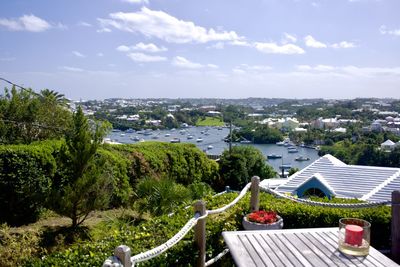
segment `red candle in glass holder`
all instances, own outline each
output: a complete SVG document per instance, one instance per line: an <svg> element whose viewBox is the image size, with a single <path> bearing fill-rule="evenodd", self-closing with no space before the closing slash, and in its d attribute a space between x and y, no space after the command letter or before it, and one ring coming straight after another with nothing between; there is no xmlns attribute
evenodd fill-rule
<svg viewBox="0 0 400 267"><path fill-rule="evenodd" d="M355 246L361 246L363 237L363 228L357 225L346 225L345 230L345 243Z"/></svg>

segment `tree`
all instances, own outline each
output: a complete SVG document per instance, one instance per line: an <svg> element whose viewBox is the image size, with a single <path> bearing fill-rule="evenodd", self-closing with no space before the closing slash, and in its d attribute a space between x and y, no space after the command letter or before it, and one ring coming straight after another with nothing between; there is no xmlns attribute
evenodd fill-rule
<svg viewBox="0 0 400 267"><path fill-rule="evenodd" d="M84 221L92 210L105 208L111 196L110 192L112 189L111 181L102 171L105 162L97 156L96 152L102 141L107 131L110 127L108 123L95 123L91 126L80 107L73 115L73 128L65 135L65 143L61 149L59 162L60 168L57 177L54 182L53 191L53 196L51 199L51 205L56 212L72 219L72 227L76 227Z"/></svg>
<svg viewBox="0 0 400 267"><path fill-rule="evenodd" d="M220 166L220 174L225 184L231 186L232 188L239 189L243 188L250 180L252 176L258 176L262 179L270 178L274 177L276 173L271 166L267 165L265 158L261 152L256 148L252 146L236 146L232 148L231 153L229 151L225 150L222 155L219 162Z"/></svg>

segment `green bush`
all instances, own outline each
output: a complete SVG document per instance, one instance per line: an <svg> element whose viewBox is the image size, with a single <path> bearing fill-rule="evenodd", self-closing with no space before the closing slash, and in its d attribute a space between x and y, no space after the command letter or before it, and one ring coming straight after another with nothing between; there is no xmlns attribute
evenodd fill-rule
<svg viewBox="0 0 400 267"><path fill-rule="evenodd" d="M6 222L12 225L20 225L35 221L49 194L51 187L52 177L56 169L56 163L52 153L54 149L47 143L43 145L18 145L0 146L0 222Z"/></svg>
<svg viewBox="0 0 400 267"><path fill-rule="evenodd" d="M225 150L222 155L219 162L220 168L220 174L224 182L223 186L224 185L230 186L234 189L240 189L244 187L250 180L252 176L258 176L262 179L270 178L275 176L276 174L272 167L266 164L265 158L261 152L256 148L252 146L234 146L231 151Z"/></svg>
<svg viewBox="0 0 400 267"><path fill-rule="evenodd" d="M76 244L64 251L60 251L47 256L42 260L33 260L27 266L99 266L112 254L115 247L121 244L127 244L131 249L133 255L149 250L165 242L180 230L187 221L193 216L193 212L180 207L173 216L160 216L152 218L137 225L122 224L118 222L104 223L101 228L103 235L90 242ZM367 208L355 210L351 209L341 209L309 206L282 199L277 199L265 193L261 193L260 200L260 208L277 211L284 218L284 228L338 227L338 219L345 217L355 217L365 219L372 223L372 245L376 248L388 248L390 231L390 207ZM207 259L211 258L221 252L225 246L221 232L242 229L241 223L243 216L249 212L249 202L250 194L225 213L208 217L206 224L207 236ZM149 261L143 262L140 266L194 266L198 256L197 251L193 244L193 230L184 239L165 253ZM221 207L234 199L238 195L235 193L230 193L218 196L206 198L208 210ZM228 266L232 266L228 254L219 264Z"/></svg>
<svg viewBox="0 0 400 267"><path fill-rule="evenodd" d="M119 145L107 146L106 149L112 152L118 152L124 157L128 158L130 162L130 181L133 186L142 178L147 177L169 179L174 181L180 184L187 185L197 182L204 182L214 187L220 184L217 163L208 159L205 153L192 144L173 144L161 142L145 142L139 144Z"/></svg>

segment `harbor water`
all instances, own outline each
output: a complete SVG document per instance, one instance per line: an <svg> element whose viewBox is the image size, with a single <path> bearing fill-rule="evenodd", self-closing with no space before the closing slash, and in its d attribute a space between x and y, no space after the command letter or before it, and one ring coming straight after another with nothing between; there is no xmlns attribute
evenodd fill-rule
<svg viewBox="0 0 400 267"><path fill-rule="evenodd" d="M183 129L161 130L154 130L127 132L112 132L107 137L116 142L125 144L132 143L136 143L142 141L154 141L171 142L171 140L178 140L182 143L191 143L196 145L202 150L208 154L219 155L225 150L229 148L229 144L222 140L229 135L229 128L213 127L190 127ZM289 153L287 147L274 144L246 144L247 145L251 145L259 149L263 154L266 157L271 154L282 155L282 158L274 159L268 159L267 163L271 165L277 172L281 172L278 166L285 165L289 165L292 167L302 169L320 157L315 149L301 147L297 147L298 151L297 153ZM295 159L300 156L310 159L305 161L296 161ZM245 144L233 143L233 146Z"/></svg>

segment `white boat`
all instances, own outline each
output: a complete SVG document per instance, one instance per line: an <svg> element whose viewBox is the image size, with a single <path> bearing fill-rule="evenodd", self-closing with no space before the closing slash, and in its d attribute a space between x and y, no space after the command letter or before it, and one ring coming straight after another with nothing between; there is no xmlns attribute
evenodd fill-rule
<svg viewBox="0 0 400 267"><path fill-rule="evenodd" d="M134 141L138 141L141 139L137 136L133 137L130 138Z"/></svg>
<svg viewBox="0 0 400 267"><path fill-rule="evenodd" d="M171 135L168 133L167 133L163 136L168 137Z"/></svg>
<svg viewBox="0 0 400 267"><path fill-rule="evenodd" d="M202 138L198 138L197 137L196 142L203 142L203 139Z"/></svg>
<svg viewBox="0 0 400 267"><path fill-rule="evenodd" d="M214 146L210 145L206 148L209 150L213 149L213 147Z"/></svg>
<svg viewBox="0 0 400 267"><path fill-rule="evenodd" d="M193 139L195 137L192 135L188 135L187 138L189 140Z"/></svg>
<svg viewBox="0 0 400 267"><path fill-rule="evenodd" d="M121 133L120 136L123 137L125 136L125 133Z"/></svg>
<svg viewBox="0 0 400 267"><path fill-rule="evenodd" d="M300 156L295 158L296 161L306 161L310 160L310 158L302 155L300 155Z"/></svg>
<svg viewBox="0 0 400 267"><path fill-rule="evenodd" d="M297 148L295 147L288 147L288 153L295 153L299 152Z"/></svg>
<svg viewBox="0 0 400 267"><path fill-rule="evenodd" d="M126 130L126 133L133 133L136 131L131 128L130 128Z"/></svg>
<svg viewBox="0 0 400 267"><path fill-rule="evenodd" d="M180 143L181 142L179 138L174 138L170 140L170 143Z"/></svg>
<svg viewBox="0 0 400 267"><path fill-rule="evenodd" d="M282 141L278 142L276 142L276 145L281 146L283 146L285 143Z"/></svg>
<svg viewBox="0 0 400 267"><path fill-rule="evenodd" d="M241 140L240 143L243 144L248 144L253 143L249 140Z"/></svg>

